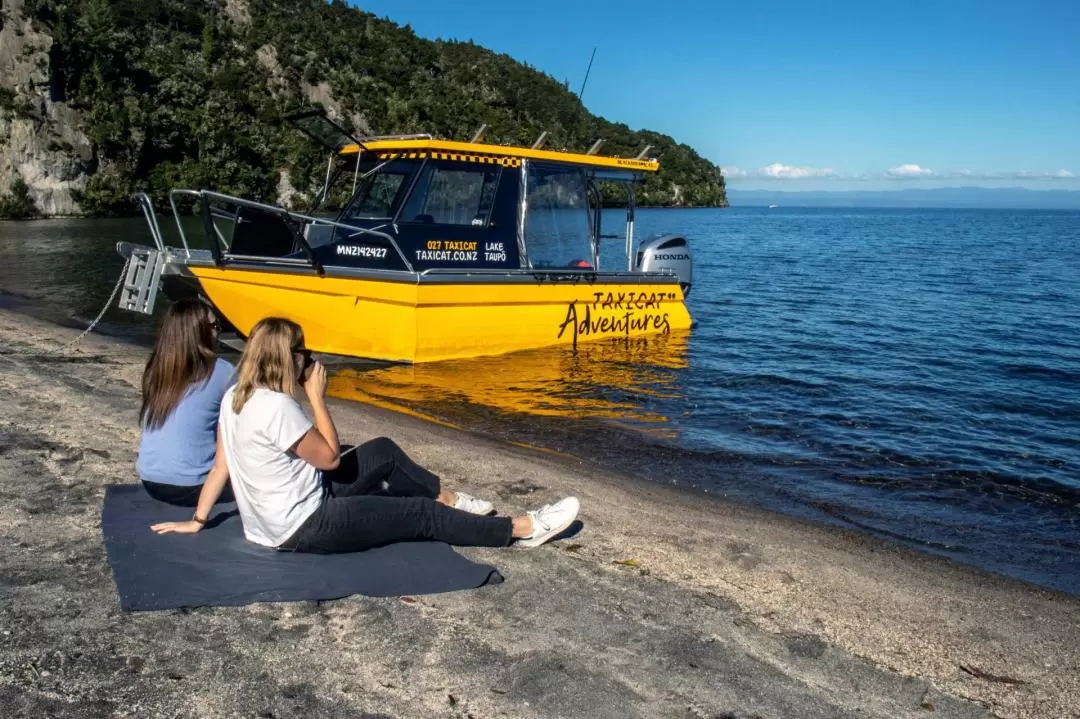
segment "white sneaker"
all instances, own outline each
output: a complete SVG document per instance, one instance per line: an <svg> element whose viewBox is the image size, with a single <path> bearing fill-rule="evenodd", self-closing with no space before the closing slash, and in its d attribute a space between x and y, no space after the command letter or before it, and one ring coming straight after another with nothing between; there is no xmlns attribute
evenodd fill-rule
<svg viewBox="0 0 1080 719"><path fill-rule="evenodd" d="M491 515L494 511L494 507L491 502L477 498L462 492L456 492L456 500L453 508L470 513L478 515Z"/></svg>
<svg viewBox="0 0 1080 719"><path fill-rule="evenodd" d="M516 540L518 544L525 547L534 547L539 546L559 535L569 527L577 517L580 507L578 499L574 497L568 497L558 502L527 513L533 522L533 533L528 537Z"/></svg>

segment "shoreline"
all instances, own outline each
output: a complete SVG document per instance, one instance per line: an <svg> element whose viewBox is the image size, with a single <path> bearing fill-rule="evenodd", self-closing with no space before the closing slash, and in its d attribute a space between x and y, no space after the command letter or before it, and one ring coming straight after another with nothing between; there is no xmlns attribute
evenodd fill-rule
<svg viewBox="0 0 1080 719"><path fill-rule="evenodd" d="M724 716L945 716L1080 717L1080 599L906 549L844 528L823 526L639 478L618 475L565 455L510 445L385 409L330 400L344 442L389 435L451 485L498 501L500 511L520 510L571 492L582 498L584 528L579 535L538 550L461 550L500 569L508 581L482 590L401 600L355 597L329 602L120 615L96 524L104 485L133 480L138 380L146 350L124 339L91 334L74 351L53 357L0 355L3 419L0 447L0 518L9 550L0 562L6 604L1 623L12 630L0 644L0 705L24 706L35 713L60 713L50 702L104 702L98 715L111 717L119 680L132 685L119 694L141 696L146 716L225 716L266 701L274 716L331 716L340 706L398 716ZM69 341L79 332L0 307L0 331L6 351L37 351ZM286 688L275 694L232 687L217 673L231 656L244 680ZM72 642L113 669L108 671L73 660L50 669L46 657L70 652ZM196 680L209 687L192 706L180 699ZM132 652L118 667L107 646ZM216 651L206 654L205 636L214 636ZM170 670L183 678L155 685ZM353 679L363 690L344 691ZM309 667L290 663L298 654Z"/></svg>
<svg viewBox="0 0 1080 719"><path fill-rule="evenodd" d="M103 220L140 218L144 217L136 211L129 214L105 215L73 214L39 215L29 217L11 218L0 218L0 222L9 222L13 223L41 221L46 220ZM722 204L712 205L636 205L637 210L647 209L674 210L727 209L731 207L730 202L726 201ZM626 209L626 205L612 205L602 207L603 210L621 210ZM196 213L182 215L186 217L199 217ZM296 212L307 212L307 210L292 210Z"/></svg>

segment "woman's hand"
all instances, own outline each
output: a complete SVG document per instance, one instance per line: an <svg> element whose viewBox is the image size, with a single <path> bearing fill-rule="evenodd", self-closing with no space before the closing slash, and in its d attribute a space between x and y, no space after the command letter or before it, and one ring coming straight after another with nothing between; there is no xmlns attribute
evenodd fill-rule
<svg viewBox="0 0 1080 719"><path fill-rule="evenodd" d="M312 402L322 398L325 394L327 383L326 370L323 364L317 361L313 361L310 371L310 374L304 382L303 387L308 398Z"/></svg>
<svg viewBox="0 0 1080 719"><path fill-rule="evenodd" d="M203 528L202 524L193 520L178 522L168 522L160 523L150 526L155 533L160 534L176 533L177 534L196 534Z"/></svg>
<svg viewBox="0 0 1080 719"><path fill-rule="evenodd" d="M324 398L327 382L325 366L318 362L314 362L311 367L311 373L303 385L313 412L315 424L291 449L297 456L318 469L326 471L336 469L340 461L340 447L336 428L330 415Z"/></svg>

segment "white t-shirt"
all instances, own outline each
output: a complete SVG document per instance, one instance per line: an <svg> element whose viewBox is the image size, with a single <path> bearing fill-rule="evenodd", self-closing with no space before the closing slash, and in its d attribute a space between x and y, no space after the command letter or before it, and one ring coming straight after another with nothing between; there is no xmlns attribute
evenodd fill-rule
<svg viewBox="0 0 1080 719"><path fill-rule="evenodd" d="M226 461L246 539L262 546L277 547L290 537L319 507L325 497L319 470L288 451L313 425L296 400L288 394L257 388L238 414L231 409L235 386L225 393L221 403L220 420Z"/></svg>

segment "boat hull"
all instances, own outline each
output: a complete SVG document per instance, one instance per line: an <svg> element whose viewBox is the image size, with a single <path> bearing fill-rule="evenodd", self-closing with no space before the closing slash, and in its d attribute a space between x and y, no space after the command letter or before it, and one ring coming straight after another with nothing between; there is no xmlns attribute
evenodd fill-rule
<svg viewBox="0 0 1080 719"><path fill-rule="evenodd" d="M227 267L189 265L184 274L198 282L199 288L230 324L246 337L256 322L267 316L282 316L303 326L308 347L319 352L389 361L419 363L492 355L556 345L567 345L619 337L643 337L690 329L691 321L679 283L664 277L632 277L584 273L577 275L480 278L391 279L329 276Z"/></svg>

